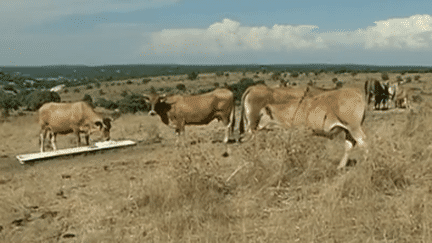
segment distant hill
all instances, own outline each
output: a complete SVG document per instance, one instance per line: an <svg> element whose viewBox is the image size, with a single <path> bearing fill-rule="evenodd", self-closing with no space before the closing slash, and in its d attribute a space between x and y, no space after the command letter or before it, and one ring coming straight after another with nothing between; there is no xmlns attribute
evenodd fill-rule
<svg viewBox="0 0 432 243"><path fill-rule="evenodd" d="M0 72L11 73L16 73L22 76L29 76L33 78L56 78L60 76L68 79L85 77L92 78L105 79L111 76L111 79L144 77L153 76L187 74L193 71L200 73L223 71L237 72L252 71L260 71L265 70L270 72L281 71L298 71L309 72L321 70L323 71L344 72L356 71L359 72L408 72L432 72L432 67L416 66L381 66L365 65L343 64L339 65L321 64L276 65L181 65L171 64L169 65L112 65L96 66L74 65L36 66L7 67L0 68Z"/></svg>

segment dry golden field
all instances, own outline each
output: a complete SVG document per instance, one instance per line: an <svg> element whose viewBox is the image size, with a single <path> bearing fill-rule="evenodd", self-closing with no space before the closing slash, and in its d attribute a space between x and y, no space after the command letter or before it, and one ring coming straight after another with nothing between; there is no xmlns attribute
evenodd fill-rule
<svg viewBox="0 0 432 243"><path fill-rule="evenodd" d="M221 142L224 134L223 126L214 121L208 126L186 127L186 146L175 147L175 133L156 118L141 114L126 114L114 121L111 136L113 140L131 139L139 142L137 146L91 154L66 157L22 165L15 159L15 155L39 151L37 114L15 115L0 125L0 242L432 242L432 98L425 94L431 93L432 74L421 74L420 82L415 81L407 86L420 88L422 101L413 102L413 110L368 111L364 125L370 152L364 161L362 149L354 149L350 157L353 163L344 171L337 171L336 167L343 153L343 134L332 140L311 136L310 132L296 129L259 132L255 139L246 143L228 145L229 157L222 156L226 148ZM140 84L113 86L103 83L101 88L107 93L101 96L97 88L88 90L80 86L80 93L73 92L74 87L61 95L63 101L81 100L85 93L110 99L119 99L121 91L146 92L151 85L157 89L184 83L189 90L212 87L215 81L221 84L237 82L243 75L227 77L212 77L200 78L196 81L181 81L179 77ZM337 75L346 85L362 88L367 78L381 79L379 74ZM315 78L318 86L331 87L334 75L322 74L317 77L313 76L288 79L302 85ZM58 148L74 147L74 135L58 136ZM264 79L269 86L277 83L270 80L270 75L263 75L255 80ZM395 80L397 74L390 74L390 81ZM239 120L239 107L237 107L237 125ZM252 78L254 74L248 73L246 78Z"/></svg>

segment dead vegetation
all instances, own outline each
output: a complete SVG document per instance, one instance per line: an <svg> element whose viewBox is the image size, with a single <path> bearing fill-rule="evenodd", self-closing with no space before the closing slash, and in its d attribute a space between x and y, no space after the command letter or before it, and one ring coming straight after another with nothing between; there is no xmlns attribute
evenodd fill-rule
<svg viewBox="0 0 432 243"><path fill-rule="evenodd" d="M0 136L8 141L0 146L0 242L248 242L252 241L265 242L432 242L432 148L429 141L432 134L432 107L430 97L424 96L424 100L411 112L368 112L365 124L369 153L365 161L362 149L353 149L351 165L344 171L337 171L336 167L343 151L343 139L341 135L332 140L311 136L310 132L298 129L261 132L249 143L229 145L230 157L221 157L225 147L220 141L223 136L223 127L215 122L206 127L186 127L186 146L174 147L175 133L157 120L142 114L120 116L113 124L112 136L114 140L130 139L142 141L135 147L93 154L69 157L22 166L12 157L17 154L37 151L38 127L33 116L12 117L9 121L0 124ZM59 148L73 145L73 136L58 137ZM330 85L334 76L322 74Z"/></svg>

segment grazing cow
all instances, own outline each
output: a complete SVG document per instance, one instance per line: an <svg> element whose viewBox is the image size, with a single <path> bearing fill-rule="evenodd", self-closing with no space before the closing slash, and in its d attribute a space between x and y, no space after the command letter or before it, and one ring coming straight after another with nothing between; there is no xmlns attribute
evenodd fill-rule
<svg viewBox="0 0 432 243"><path fill-rule="evenodd" d="M302 97L306 89L298 87L282 87L272 88L262 84L258 84L247 88L242 96L241 105L241 113L240 126L239 128L241 136L245 135L246 131L250 136L252 132L257 130L260 119L260 110L269 104L273 104L286 103L293 99ZM243 137L242 140L246 140Z"/></svg>
<svg viewBox="0 0 432 243"><path fill-rule="evenodd" d="M86 144L89 145L89 137L91 133L98 132L101 134L101 138L106 141L110 139L111 118L104 118L95 112L92 107L85 102L81 101L80 102L70 103L53 103L53 102L44 104L39 110L39 123L41 127L40 136L41 152L44 152L44 140L47 134L49 135L54 152L56 149L56 134L65 134L74 133L77 137L77 145L80 146L81 142L80 133L85 133Z"/></svg>
<svg viewBox="0 0 432 243"><path fill-rule="evenodd" d="M221 88L207 93L196 95L187 95L183 96L179 95L166 96L153 93L149 95L144 95L144 99L151 105L151 109L148 113L152 116L159 115L163 123L171 127L175 128L177 135L184 134L186 124L187 125L205 125L216 119L223 122L226 128L224 143L228 143L229 139L233 132L235 121L235 112L234 95L229 89Z"/></svg>
<svg viewBox="0 0 432 243"><path fill-rule="evenodd" d="M341 131L345 131L345 153L337 168L340 169L345 167L348 160L349 151L358 143L359 147L366 147L365 134L362 127L365 117L366 104L364 95L360 90L352 88L344 88L312 94L308 94L310 88L308 88L303 97L292 99L286 103L274 104L268 104L259 112L263 116L269 116L268 120L272 120L272 124L281 127L304 126L312 130L315 135L325 136L331 139Z"/></svg>

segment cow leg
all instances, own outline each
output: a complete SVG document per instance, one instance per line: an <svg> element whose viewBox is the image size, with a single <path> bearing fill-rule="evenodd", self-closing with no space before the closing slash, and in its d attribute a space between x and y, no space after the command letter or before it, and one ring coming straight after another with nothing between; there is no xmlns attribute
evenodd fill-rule
<svg viewBox="0 0 432 243"><path fill-rule="evenodd" d="M346 132L345 149L345 153L343 157L340 162L339 167L338 165L337 169L341 169L345 167L348 160L349 152L357 143L359 147L361 147L365 149L365 157L368 153L367 143L365 141L366 136L362 130L363 129L359 128L355 130L350 132L348 130L344 131Z"/></svg>
<svg viewBox="0 0 432 243"><path fill-rule="evenodd" d="M77 138L77 147L79 147L81 145L80 132L78 131L76 131L74 132Z"/></svg>
<svg viewBox="0 0 432 243"><path fill-rule="evenodd" d="M50 132L51 142L52 147L55 152L57 150L56 145L56 133L54 133Z"/></svg>
<svg viewBox="0 0 432 243"><path fill-rule="evenodd" d="M40 133L40 141L39 139L40 145L40 149L41 153L44 152L44 142L47 132L47 130L46 129L42 129Z"/></svg>
<svg viewBox="0 0 432 243"><path fill-rule="evenodd" d="M89 143L89 136L90 136L87 132L85 135L86 144L88 147Z"/></svg>

